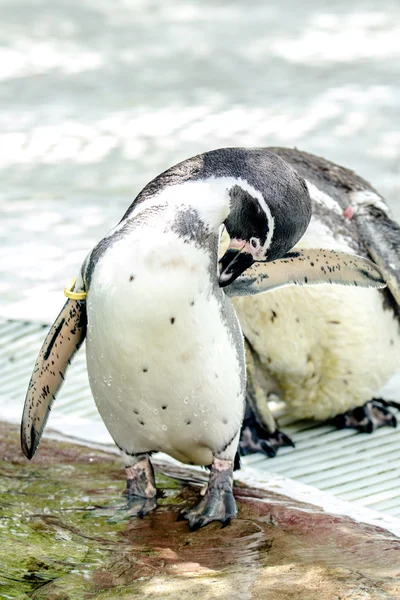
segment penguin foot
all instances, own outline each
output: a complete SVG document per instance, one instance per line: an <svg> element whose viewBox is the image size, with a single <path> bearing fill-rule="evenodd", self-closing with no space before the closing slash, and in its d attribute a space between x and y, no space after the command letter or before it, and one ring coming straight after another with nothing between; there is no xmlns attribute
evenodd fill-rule
<svg viewBox="0 0 400 600"><path fill-rule="evenodd" d="M272 433L261 427L253 414L249 418L245 418L243 423L239 445L239 451L242 456L259 452L269 457L275 457L279 448L285 446L295 447L294 443L289 436L277 429Z"/></svg>
<svg viewBox="0 0 400 600"><path fill-rule="evenodd" d="M126 494L128 498L137 496L149 498L156 497L157 493L155 482L154 470L148 454L138 454L131 458L131 464L127 465L125 468L127 479L127 485Z"/></svg>
<svg viewBox="0 0 400 600"><path fill-rule="evenodd" d="M128 517L137 517L141 518L156 508L157 504L156 498L157 492L155 484L154 470L149 457L147 454L141 454L134 457L134 463L126 467L127 483L126 494L128 502L127 513Z"/></svg>
<svg viewBox="0 0 400 600"><path fill-rule="evenodd" d="M157 502L156 497L148 498L143 497L139 496L134 496L132 495L128 497L126 513L126 518L130 518L135 517L142 518L150 512L157 508Z"/></svg>
<svg viewBox="0 0 400 600"><path fill-rule="evenodd" d="M130 462L125 467L127 478L127 487L125 493L127 501L123 504L104 506L93 509L86 517L108 517L107 521L111 523L115 523L135 517L142 518L157 507L157 502L156 498L157 494L153 467L148 454L140 454L133 456L125 455L125 460Z"/></svg>
<svg viewBox="0 0 400 600"><path fill-rule="evenodd" d="M103 506L98 508L95 508L86 514L84 518L96 518L101 517L106 518L107 522L112 523L118 523L122 521L128 520L133 517L142 518L157 507L157 503L156 498L146 498L138 496L132 497L129 498L127 503L116 505Z"/></svg>
<svg viewBox="0 0 400 600"><path fill-rule="evenodd" d="M390 407L400 409L400 404L393 401L387 401L381 398L374 398L361 406L350 410L333 418L330 422L339 429L348 428L352 428L356 429L360 432L367 433L372 433L375 429L386 426L397 427L397 420L394 414L390 411Z"/></svg>
<svg viewBox="0 0 400 600"><path fill-rule="evenodd" d="M178 520L187 520L191 531L195 531L200 528L214 521L222 521L222 527L226 527L237 514L237 508L232 489L233 481L233 463L232 461L215 458L212 464L208 486L204 496L196 506L184 510L178 516Z"/></svg>

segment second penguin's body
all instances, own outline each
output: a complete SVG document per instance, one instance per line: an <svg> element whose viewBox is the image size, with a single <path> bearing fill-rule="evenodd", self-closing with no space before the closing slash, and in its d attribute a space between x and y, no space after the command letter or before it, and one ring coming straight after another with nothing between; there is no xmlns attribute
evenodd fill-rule
<svg viewBox="0 0 400 600"><path fill-rule="evenodd" d="M300 250L307 254L307 249L316 247L348 252L374 259L387 276L388 288L383 290L325 285L301 288L292 287L257 296L233 299L246 340L249 377L249 401L258 417L258 424L247 414L248 430L244 431L242 452L263 451L271 456L285 436L278 431L268 408L268 399L283 399L292 418L303 419L331 420L339 427L353 427L365 432L372 432L376 427L396 424L396 418L388 409L388 405L397 406L378 397L381 389L400 368L400 333L399 308L400 264L399 260L400 228L390 217L390 211L384 200L370 184L353 172L319 157L295 149L270 148L294 167L306 182L312 202L312 218L306 232L293 250ZM259 424L268 431L268 435L257 429Z"/></svg>

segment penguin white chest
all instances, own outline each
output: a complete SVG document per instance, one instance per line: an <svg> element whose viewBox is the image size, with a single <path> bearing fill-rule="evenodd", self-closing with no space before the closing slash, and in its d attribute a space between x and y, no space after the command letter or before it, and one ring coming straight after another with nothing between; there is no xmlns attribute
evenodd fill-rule
<svg viewBox="0 0 400 600"><path fill-rule="evenodd" d="M103 255L95 269L88 296L87 360L90 384L99 411L116 444L127 453L162 451L182 461L197 464L210 464L214 456L230 442L240 427L243 410L244 384L239 345L232 340L232 326L240 341L240 330L233 311L222 293L213 288L209 273L210 256L193 245L185 244L174 236L161 247L134 254L129 239L117 242ZM225 308L234 320L228 328L222 315Z"/></svg>

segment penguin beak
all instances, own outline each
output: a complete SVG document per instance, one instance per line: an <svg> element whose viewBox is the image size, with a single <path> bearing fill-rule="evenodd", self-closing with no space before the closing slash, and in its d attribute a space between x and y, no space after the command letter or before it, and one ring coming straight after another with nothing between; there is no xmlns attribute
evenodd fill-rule
<svg viewBox="0 0 400 600"><path fill-rule="evenodd" d="M248 268L253 264L254 260L252 255L239 249L228 248L228 249L219 261L219 269L220 273L219 278L219 283L220 287L224 287L230 284Z"/></svg>

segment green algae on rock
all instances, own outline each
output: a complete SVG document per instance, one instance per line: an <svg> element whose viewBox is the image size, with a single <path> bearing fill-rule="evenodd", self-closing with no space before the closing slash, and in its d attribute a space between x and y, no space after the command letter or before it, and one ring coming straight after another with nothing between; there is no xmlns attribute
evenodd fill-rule
<svg viewBox="0 0 400 600"><path fill-rule="evenodd" d="M239 518L229 527L222 529L217 523L195 533L189 532L185 523L175 521L182 504L193 503L199 491L184 480L206 480L188 469L164 466L164 473L157 473L159 487L164 493L157 510L143 519L119 520L110 523L109 513L124 509L124 471L115 456L72 444L43 440L40 453L30 464L20 453L16 428L0 423L0 548L0 598L16 600L109 600L120 599L191 600L196 598L240 600L273 598L277 600L334 600L398 599L400 595L400 569L397 562L400 540L382 529L361 525L349 519L327 514L317 508L260 490L238 487L235 491L239 506Z"/></svg>

